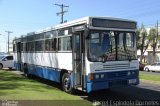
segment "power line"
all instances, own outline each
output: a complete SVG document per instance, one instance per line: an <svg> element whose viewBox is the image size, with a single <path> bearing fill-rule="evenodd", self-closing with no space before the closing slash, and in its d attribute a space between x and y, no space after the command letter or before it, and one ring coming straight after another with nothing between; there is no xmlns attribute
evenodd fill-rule
<svg viewBox="0 0 160 106"><path fill-rule="evenodd" d="M61 12L56 13L58 17L60 14L61 16L61 23L64 23L64 19L63 16L64 18L64 13L69 12L63 9L66 7L70 7L63 4L53 4L60 7L61 7Z"/></svg>

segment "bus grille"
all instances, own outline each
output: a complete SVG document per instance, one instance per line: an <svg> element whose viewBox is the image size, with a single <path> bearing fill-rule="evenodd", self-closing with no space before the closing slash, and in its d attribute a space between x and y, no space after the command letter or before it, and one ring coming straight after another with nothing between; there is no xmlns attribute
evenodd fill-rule
<svg viewBox="0 0 160 106"><path fill-rule="evenodd" d="M127 71L121 71L119 72L109 72L107 77L110 78L115 78L122 77L126 77L127 75Z"/></svg>
<svg viewBox="0 0 160 106"><path fill-rule="evenodd" d="M128 83L127 80L121 80L117 81L110 81L109 83L109 87L115 87L128 85L126 84Z"/></svg>
<svg viewBox="0 0 160 106"><path fill-rule="evenodd" d="M113 64L109 65L103 65L103 69L108 70L113 70L122 69L126 69L130 68L130 65L128 64Z"/></svg>

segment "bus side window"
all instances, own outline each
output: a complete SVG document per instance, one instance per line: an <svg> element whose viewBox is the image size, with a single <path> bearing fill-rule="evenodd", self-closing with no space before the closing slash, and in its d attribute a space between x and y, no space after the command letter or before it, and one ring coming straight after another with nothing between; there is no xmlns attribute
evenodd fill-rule
<svg viewBox="0 0 160 106"><path fill-rule="evenodd" d="M31 42L29 42L29 51L35 51L35 42L33 41Z"/></svg>
<svg viewBox="0 0 160 106"><path fill-rule="evenodd" d="M29 43L26 43L26 50L28 53L29 49Z"/></svg>
<svg viewBox="0 0 160 106"><path fill-rule="evenodd" d="M50 45L50 50L52 51L56 51L57 49L57 39L55 38L50 41L51 42Z"/></svg>
<svg viewBox="0 0 160 106"><path fill-rule="evenodd" d="M24 51L23 50L24 43L21 43L20 47L20 51Z"/></svg>
<svg viewBox="0 0 160 106"><path fill-rule="evenodd" d="M13 52L15 52L15 44L13 44Z"/></svg>
<svg viewBox="0 0 160 106"><path fill-rule="evenodd" d="M21 50L25 52L26 50L26 43L23 43L23 50Z"/></svg>
<svg viewBox="0 0 160 106"><path fill-rule="evenodd" d="M72 44L71 41L72 43L71 37L61 37L63 38L59 38L58 41L58 50L61 51L71 51L72 50L71 45Z"/></svg>
<svg viewBox="0 0 160 106"><path fill-rule="evenodd" d="M43 51L44 50L43 46L44 48L44 41L42 40L38 41L36 41L35 44L35 51Z"/></svg>
<svg viewBox="0 0 160 106"><path fill-rule="evenodd" d="M49 51L50 49L50 44L51 40L50 39L46 39L48 40L45 40L45 51Z"/></svg>

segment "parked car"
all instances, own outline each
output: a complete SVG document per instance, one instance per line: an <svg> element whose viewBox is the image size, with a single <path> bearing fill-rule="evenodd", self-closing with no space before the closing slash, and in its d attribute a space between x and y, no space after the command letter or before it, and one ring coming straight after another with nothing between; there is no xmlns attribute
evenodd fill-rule
<svg viewBox="0 0 160 106"><path fill-rule="evenodd" d="M139 70L142 71L144 70L145 65L140 62L139 63Z"/></svg>
<svg viewBox="0 0 160 106"><path fill-rule="evenodd" d="M158 62L159 63L155 63L150 65L146 65L144 68L145 71L160 71L160 63Z"/></svg>
<svg viewBox="0 0 160 106"><path fill-rule="evenodd" d="M0 54L0 59L1 59L5 56L9 56L6 54Z"/></svg>
<svg viewBox="0 0 160 106"><path fill-rule="evenodd" d="M9 68L10 69L14 68L13 56L9 55L4 55L6 56L0 56L0 69L5 68Z"/></svg>

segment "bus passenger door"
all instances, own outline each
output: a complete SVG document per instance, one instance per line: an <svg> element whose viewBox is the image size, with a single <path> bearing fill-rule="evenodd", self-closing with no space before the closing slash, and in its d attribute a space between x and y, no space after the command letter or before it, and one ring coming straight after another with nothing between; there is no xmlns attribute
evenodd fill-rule
<svg viewBox="0 0 160 106"><path fill-rule="evenodd" d="M81 39L82 39L81 33L74 33L73 36L73 66L74 76L74 80L75 82L74 83L76 87L78 87L82 86L82 49L81 45L82 41Z"/></svg>

